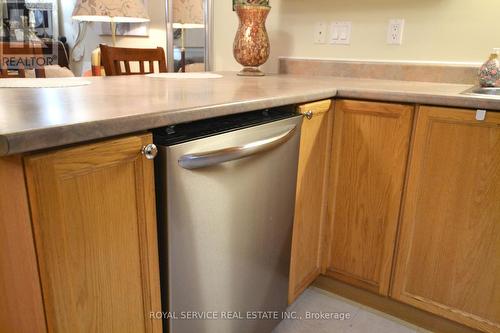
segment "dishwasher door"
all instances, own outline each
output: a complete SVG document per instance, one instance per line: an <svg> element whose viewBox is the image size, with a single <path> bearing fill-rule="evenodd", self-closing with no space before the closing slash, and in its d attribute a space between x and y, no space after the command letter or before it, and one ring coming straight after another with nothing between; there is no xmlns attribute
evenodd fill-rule
<svg viewBox="0 0 500 333"><path fill-rule="evenodd" d="M164 231L160 230L161 258L165 310L169 312L168 328L170 333L262 333L271 332L281 319L282 313L287 308L287 301L292 225L293 225L301 116L295 116L290 118L176 145L159 147L163 193L159 207L166 207L163 218Z"/></svg>

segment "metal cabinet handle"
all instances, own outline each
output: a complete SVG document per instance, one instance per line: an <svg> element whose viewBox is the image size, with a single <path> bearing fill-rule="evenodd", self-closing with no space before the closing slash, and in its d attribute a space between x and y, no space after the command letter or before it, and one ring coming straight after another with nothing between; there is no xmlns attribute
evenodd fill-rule
<svg viewBox="0 0 500 333"><path fill-rule="evenodd" d="M216 150L198 153L183 155L178 161L178 163L182 168L190 170L211 166L218 164L243 158L273 149L286 142L293 136L296 131L296 125L292 126L288 126L286 131L268 138L263 139L239 146L232 147Z"/></svg>
<svg viewBox="0 0 500 333"><path fill-rule="evenodd" d="M312 111L308 111L302 114L302 115L306 117L309 121L310 120L313 118L313 113Z"/></svg>
<svg viewBox="0 0 500 333"><path fill-rule="evenodd" d="M145 146L143 146L141 151L144 156L149 160L153 160L157 155L158 154L158 150L155 144L149 144Z"/></svg>

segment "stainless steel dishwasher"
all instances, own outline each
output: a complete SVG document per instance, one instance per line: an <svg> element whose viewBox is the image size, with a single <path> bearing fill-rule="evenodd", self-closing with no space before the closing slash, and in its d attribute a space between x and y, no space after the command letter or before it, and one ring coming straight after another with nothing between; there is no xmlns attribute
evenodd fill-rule
<svg viewBox="0 0 500 333"><path fill-rule="evenodd" d="M159 152L156 168L158 184L159 237L163 302L165 325L170 333L270 333L279 322L287 306L288 281L300 133L302 117L296 114L293 105L178 125L155 131L155 139Z"/></svg>

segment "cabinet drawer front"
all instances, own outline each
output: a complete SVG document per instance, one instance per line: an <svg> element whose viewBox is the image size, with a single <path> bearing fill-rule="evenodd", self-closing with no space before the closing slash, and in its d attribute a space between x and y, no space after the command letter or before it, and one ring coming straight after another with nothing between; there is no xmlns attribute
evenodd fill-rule
<svg viewBox="0 0 500 333"><path fill-rule="evenodd" d="M345 100L336 102L332 156L328 206L329 220L331 224L329 252L327 267L327 275L384 295L388 292L398 219L405 175L414 107L409 105Z"/></svg>
<svg viewBox="0 0 500 333"><path fill-rule="evenodd" d="M152 332L161 330L161 322L149 320L149 311L160 311L153 170L153 164L141 155L141 148L152 141L151 135L134 136L29 156L25 160L26 172L36 246L40 270L43 295L49 332Z"/></svg>
<svg viewBox="0 0 500 333"><path fill-rule="evenodd" d="M402 301L478 329L490 332L500 332L500 113L488 112L484 121L476 121L475 110L468 110L432 107L420 107L411 158L407 190L404 207L392 296Z"/></svg>

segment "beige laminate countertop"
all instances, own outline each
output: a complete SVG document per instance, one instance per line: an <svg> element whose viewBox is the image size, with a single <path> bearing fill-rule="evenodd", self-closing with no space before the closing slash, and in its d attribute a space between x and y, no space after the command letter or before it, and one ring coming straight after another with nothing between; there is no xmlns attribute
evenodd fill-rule
<svg viewBox="0 0 500 333"><path fill-rule="evenodd" d="M271 75L259 78L238 77L235 72L222 72L223 79L162 79L140 76L89 78L91 85L77 87L36 89L18 88L0 88L0 156L31 151L151 129L172 124L278 106L308 102L332 97L364 99L494 110L500 110L500 99L460 95L461 92L472 86L466 85L327 77L288 75Z"/></svg>

